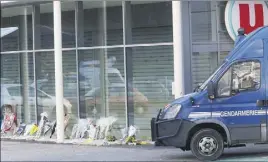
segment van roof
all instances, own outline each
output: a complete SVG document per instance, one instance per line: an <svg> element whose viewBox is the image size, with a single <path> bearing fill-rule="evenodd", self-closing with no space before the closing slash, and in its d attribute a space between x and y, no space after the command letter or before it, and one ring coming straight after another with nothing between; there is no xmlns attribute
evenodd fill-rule
<svg viewBox="0 0 268 162"><path fill-rule="evenodd" d="M248 58L249 56L250 55L242 54L245 52L240 53L241 50L243 50L242 48L246 46L250 45L251 41L249 40L257 40L268 39L268 26L264 26L257 29L251 33L243 40L236 46L234 48L225 59L227 61L236 59L241 58ZM260 48L263 48L261 45Z"/></svg>
<svg viewBox="0 0 268 162"><path fill-rule="evenodd" d="M264 39L267 39L268 37L268 26L266 26L268 25L264 26L262 28L256 29L259 31L256 33L256 37Z"/></svg>

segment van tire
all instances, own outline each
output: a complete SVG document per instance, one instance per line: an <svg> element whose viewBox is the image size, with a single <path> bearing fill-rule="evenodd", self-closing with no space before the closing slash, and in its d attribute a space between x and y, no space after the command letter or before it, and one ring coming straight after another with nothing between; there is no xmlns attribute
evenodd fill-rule
<svg viewBox="0 0 268 162"><path fill-rule="evenodd" d="M216 160L222 155L224 148L224 142L223 138L220 133L213 129L212 129L206 128L208 129L202 129L196 133L194 135L191 140L190 147L193 154L196 158L202 161L212 161Z"/></svg>

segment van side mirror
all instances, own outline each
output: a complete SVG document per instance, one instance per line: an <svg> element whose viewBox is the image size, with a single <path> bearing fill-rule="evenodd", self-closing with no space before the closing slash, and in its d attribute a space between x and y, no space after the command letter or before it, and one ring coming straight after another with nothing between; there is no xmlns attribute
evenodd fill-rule
<svg viewBox="0 0 268 162"><path fill-rule="evenodd" d="M207 86L208 98L212 100L216 99L215 98L215 84L211 81L210 81Z"/></svg>

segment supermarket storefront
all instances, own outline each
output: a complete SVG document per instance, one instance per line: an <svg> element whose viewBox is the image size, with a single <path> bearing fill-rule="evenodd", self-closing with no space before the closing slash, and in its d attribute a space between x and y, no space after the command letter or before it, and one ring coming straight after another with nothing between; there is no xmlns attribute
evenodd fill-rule
<svg viewBox="0 0 268 162"><path fill-rule="evenodd" d="M176 96L192 91L197 84L203 82L215 69L233 47L236 31L242 24L248 33L260 26L268 24L268 18L267 3L260 1L228 1L194 1L177 3L165 1L149 2L125 1L80 1L72 2L64 0L61 4L62 18L62 38L63 54L64 104L72 114L72 122L76 124L76 119L88 117L97 118L105 116L117 116L119 125L123 126L128 125L137 125L141 131L141 136L149 136L150 128L150 118L154 116L159 108L164 106ZM53 112L55 105L55 77L54 44L53 3L48 1L44 2L16 2L2 3L1 32L1 105L13 102L17 106L18 120L28 123L35 122L40 119L40 114L44 111L52 111L51 118L56 118ZM177 36L179 32L183 37ZM179 66L182 61L183 68Z"/></svg>

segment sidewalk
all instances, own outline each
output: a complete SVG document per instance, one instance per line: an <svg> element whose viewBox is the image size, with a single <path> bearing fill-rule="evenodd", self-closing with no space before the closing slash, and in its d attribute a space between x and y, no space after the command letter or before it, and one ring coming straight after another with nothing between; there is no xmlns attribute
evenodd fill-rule
<svg viewBox="0 0 268 162"><path fill-rule="evenodd" d="M268 156L264 156L262 157L243 157L231 158L222 160L218 160L218 162L241 162L239 161L243 162L241 161L248 162L255 162L253 161L258 162L267 162L268 160Z"/></svg>
<svg viewBox="0 0 268 162"><path fill-rule="evenodd" d="M118 146L104 146L98 147L86 145L58 144L42 144L31 142L2 141L1 146L1 160L4 161L172 161L176 162L181 161L181 162L190 161L196 162L198 160L192 155L191 151L184 152L177 148L171 147L140 146L130 146L126 145ZM254 161L268 161L268 150L267 146L260 145L258 146L250 146L246 148L234 148L226 149L222 157L217 161L222 162L234 162L245 161L249 162Z"/></svg>
<svg viewBox="0 0 268 162"><path fill-rule="evenodd" d="M14 142L2 141L1 148L1 160L4 161L67 161L170 161L170 160L178 162L177 158L178 159L183 159L183 157L179 157L183 152L175 148L156 148L153 146L106 146L100 146L100 147L84 145L54 144L43 144L24 142ZM194 158L189 151L187 154ZM175 155L175 161L173 159ZM185 156L185 153L182 154Z"/></svg>
<svg viewBox="0 0 268 162"><path fill-rule="evenodd" d="M15 136L9 137L1 136L1 141L9 141L28 142L33 143L52 144L61 144L76 145L80 145L99 146L124 146L135 145L135 143L125 144L123 143L119 140L113 142L109 142L105 140L99 140L81 139L66 139L62 142L64 143L57 143L57 140L54 138L47 138L45 137L37 138L33 136ZM143 146L146 145L154 145L154 142L150 141L145 141L146 144L142 144Z"/></svg>

